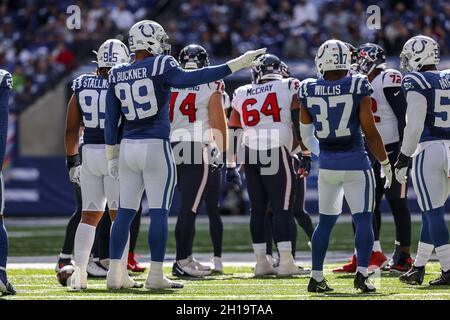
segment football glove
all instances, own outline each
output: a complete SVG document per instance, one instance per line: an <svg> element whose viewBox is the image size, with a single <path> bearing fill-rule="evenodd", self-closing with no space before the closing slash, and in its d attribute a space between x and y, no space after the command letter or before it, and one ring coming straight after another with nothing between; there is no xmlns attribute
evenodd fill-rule
<svg viewBox="0 0 450 320"><path fill-rule="evenodd" d="M76 154L71 156L67 155L66 158L67 164L67 168L69 172L69 178L71 182L80 185L81 167L81 159L79 155L80 154Z"/></svg>
<svg viewBox="0 0 450 320"><path fill-rule="evenodd" d="M210 165L213 172L222 168L224 164L223 158L223 154L220 151L216 143L211 143L207 145L208 155L208 162Z"/></svg>
<svg viewBox="0 0 450 320"><path fill-rule="evenodd" d="M402 184L406 183L407 179L407 171L410 164L411 159L412 158L407 156L402 153L399 153L396 163L394 164L396 181L397 180L400 184Z"/></svg>
<svg viewBox="0 0 450 320"><path fill-rule="evenodd" d="M233 185L236 189L240 189L242 186L242 182L240 174L237 168L235 167L228 167L226 170L226 182Z"/></svg>
<svg viewBox="0 0 450 320"><path fill-rule="evenodd" d="M266 53L267 48L263 48L261 49L248 51L239 57L229 61L227 63L228 66L232 72L233 73L241 69L251 67L252 63L256 57L257 57Z"/></svg>
<svg viewBox="0 0 450 320"><path fill-rule="evenodd" d="M385 182L384 187L385 189L389 189L391 187L392 181L393 176L392 178L393 173L392 172L391 165L388 158L382 162L381 163L381 178L385 178Z"/></svg>
<svg viewBox="0 0 450 320"><path fill-rule="evenodd" d="M119 160L118 158L114 158L107 161L107 165L108 175L115 179L116 180L118 180L119 176Z"/></svg>
<svg viewBox="0 0 450 320"><path fill-rule="evenodd" d="M300 162L297 171L297 173L300 178L304 178L308 176L310 171L311 171L311 166L312 162L311 155L302 155L300 159Z"/></svg>

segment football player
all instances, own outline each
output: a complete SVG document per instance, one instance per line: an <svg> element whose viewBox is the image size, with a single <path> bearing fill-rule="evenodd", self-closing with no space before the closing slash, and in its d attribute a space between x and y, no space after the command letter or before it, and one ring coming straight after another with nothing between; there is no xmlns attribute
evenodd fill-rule
<svg viewBox="0 0 450 320"><path fill-rule="evenodd" d="M105 121L106 95L108 88L108 83L107 79L110 68L118 64L129 62L130 56L127 47L120 41L113 38L104 42L100 47L97 53L97 74L84 74L73 81L72 88L74 92L69 102L67 115L65 139L67 162L70 168L69 175L71 181L80 184L82 200L82 210L81 219L76 232L74 242L74 272L71 277L70 287L75 290L82 290L87 288L87 267L96 232L96 228L104 212L104 207L108 204L109 212L112 222L115 218L119 200L119 182L108 175L107 161L105 157L105 146L104 131ZM82 150L83 166L78 152L80 127L84 124L83 145ZM127 286L132 287L138 286L131 278L127 277Z"/></svg>
<svg viewBox="0 0 450 320"><path fill-rule="evenodd" d="M294 169L294 172L297 173L295 177L295 182L293 187L294 195L294 200L292 208L293 214L299 225L304 231L308 238L308 244L310 247L310 242L314 229L311 219L305 208L306 177L311 169L311 153L307 150L303 152L301 150L301 145L297 142L298 146L291 152ZM271 259L272 255L272 240L273 236L272 231L272 215L270 209L266 219L267 234L266 238L267 242L267 254ZM299 81L291 76L288 65L285 62L281 61L281 69L283 78L290 79L299 85ZM295 258L297 232L295 222L292 228L292 253L295 260ZM274 266L278 266L279 260L272 258L274 262ZM303 269L305 274L309 274L309 270L299 267L302 272ZM301 174L298 173L302 170Z"/></svg>
<svg viewBox="0 0 450 320"><path fill-rule="evenodd" d="M405 125L406 102L401 87L402 74L394 69L386 69L386 58L384 48L372 43L365 43L358 48L358 69L359 73L366 75L374 90L371 95L372 109L376 125L385 145L391 164L396 161L400 148L400 143ZM389 270L402 273L408 271L412 263L410 253L411 231L411 220L407 200L407 184L399 184L395 179L389 189L384 189L384 179L380 174L380 164L374 158L372 164L376 181L375 204L373 225L374 235L374 246L369 265L382 268L388 265L388 261L382 251L379 237L381 225L381 213L380 208L383 195L385 195L394 217L396 231L395 250L392 260L389 264ZM337 273L344 272L355 273L357 265L356 257L354 254L349 263L338 269L332 271Z"/></svg>
<svg viewBox="0 0 450 320"><path fill-rule="evenodd" d="M374 92L366 76L358 75L348 76L351 52L345 44L338 40L328 40L319 47L315 60L317 70L324 77L320 79L307 79L302 82L298 95L301 102L301 138L306 147L314 153L319 155L319 176L318 180L319 202L319 221L312 238L312 276L308 285L308 292L324 292L334 290L328 285L323 273L323 264L327 250L331 232L342 209L344 194L350 208L356 229L355 240L358 262L357 270L354 282L354 287L364 292L373 292L377 289L368 280L368 270L369 260L373 245L372 214L374 207L375 178L365 149L361 131L365 134L368 145L371 151L381 164L381 168L386 178L385 187L390 188L392 173L389 161L380 135L375 125L371 107L370 93Z"/></svg>
<svg viewBox="0 0 450 320"><path fill-rule="evenodd" d="M244 166L251 206L250 228L254 251L256 258L255 275L259 276L271 274L277 274L281 276L300 274L299 268L295 265L292 253L292 228L294 224L292 212L294 174L290 152L292 145L292 123L296 126L299 135L299 105L295 96L299 86L298 80L290 79L283 79L280 59L272 54L265 54L256 59L253 66L253 83L240 87L235 90L232 101L232 111L229 122L229 128L243 128L242 138L245 148L244 154L245 159ZM274 269L273 265L266 255L266 216L269 205L273 213L272 223L273 233L280 257L278 271ZM236 179L239 174L235 163L227 163L227 180L231 182Z"/></svg>
<svg viewBox="0 0 450 320"><path fill-rule="evenodd" d="M10 92L12 89L12 78L10 73L5 70L0 69L0 292L3 295L13 295L17 292L15 290L7 278L6 270L8 251L8 236L5 228L3 216L4 204L4 185L3 176L1 171L4 159L6 147L6 143L8 124L9 98Z"/></svg>
<svg viewBox="0 0 450 320"><path fill-rule="evenodd" d="M220 163L215 163L211 161L226 150L228 134L225 114L222 105L224 89L224 82L220 80L215 82L200 85L184 89L172 89L169 107L169 116L171 123L171 142L174 152L177 171L177 186L180 192L181 200L181 210L178 215L175 231L176 243L176 260L173 265L172 274L179 277L197 277L211 274L210 268L201 264L192 257L196 214L204 198L210 221L210 232L214 248L214 263L221 272L221 247L223 227L219 212L218 204L220 195L221 177ZM199 45L192 44L183 48L179 55L179 62L182 68L188 70L200 69L209 66L208 54L204 48Z"/></svg>
<svg viewBox="0 0 450 320"><path fill-rule="evenodd" d="M425 266L435 248L441 267L441 274L437 279L430 281L430 285L450 285L450 253L449 234L445 218L444 205L449 195L450 185L450 70L438 71L436 66L440 59L439 45L435 40L426 36L420 35L411 38L404 44L400 57L401 66L410 72L403 77L402 86L406 96L407 104L407 122L400 152L395 167L396 178L399 183L406 183L408 166L412 160L411 177L419 206L422 211L422 226L417 255L412 268L400 277L401 281L412 284L422 284L425 272Z"/></svg>
<svg viewBox="0 0 450 320"><path fill-rule="evenodd" d="M107 287L111 289L125 287L121 276L126 273L121 268L120 260L127 242L130 225L139 206L141 196L145 188L147 194L151 219L148 242L151 252L151 264L146 284L147 289L172 288L183 288L182 284L170 280L163 275L163 263L167 244L168 224L168 214L176 181L176 169L169 140L170 130L169 112L170 88L187 88L219 80L232 73L250 66L255 56L264 53L265 49L251 51L222 65L187 71L179 67L178 63L170 54L169 38L162 26L152 20L144 20L132 25L128 38L130 50L135 54L135 61L111 69L109 79L109 88L107 96L105 129L106 149L109 174L115 178L120 177L120 204L117 218L112 228L110 246L111 259L107 279ZM123 136L119 148L118 124L121 114L124 118Z"/></svg>

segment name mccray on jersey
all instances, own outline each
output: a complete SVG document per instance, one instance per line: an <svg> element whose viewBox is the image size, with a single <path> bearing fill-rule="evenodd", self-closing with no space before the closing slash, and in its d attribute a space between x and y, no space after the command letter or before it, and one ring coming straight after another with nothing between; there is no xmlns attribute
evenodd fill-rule
<svg viewBox="0 0 450 320"><path fill-rule="evenodd" d="M84 74L75 79L72 84L72 89L78 102L84 125L83 140L83 144L105 144L104 134L105 120L106 97L108 86L108 80L99 75L91 74Z"/></svg>
<svg viewBox="0 0 450 320"><path fill-rule="evenodd" d="M371 95L372 101L372 111L374 115L375 124L380 134L385 145L397 142L400 140L400 135L398 125L398 120L391 106L385 96L384 92L384 88L391 87L397 87L400 94L401 86L402 74L398 71L394 69L385 69L373 79L371 83L374 91Z"/></svg>
<svg viewBox="0 0 450 320"><path fill-rule="evenodd" d="M173 88L172 91L169 106L169 116L171 124L171 136L170 138L172 142L182 141L211 142L211 137L209 117L209 102L212 95L217 92L223 95L225 86L222 80L216 82L200 85L194 87L183 89L179 89Z"/></svg>
<svg viewBox="0 0 450 320"><path fill-rule="evenodd" d="M370 164L364 144L359 118L360 101L363 96L368 96L372 94L373 90L366 76L357 74L352 76L347 76L335 81L329 81L322 79L307 79L302 82L298 95L301 102L308 111L312 118L320 148L319 165L320 169L341 170L366 170L370 169Z"/></svg>
<svg viewBox="0 0 450 320"><path fill-rule="evenodd" d="M409 92L416 92L424 96L427 102L427 109L423 132L420 138L419 142L438 140L450 140L450 70L445 70L441 71L429 71L420 73L418 72L412 72L404 76L402 83L402 87L406 97Z"/></svg>
<svg viewBox="0 0 450 320"><path fill-rule="evenodd" d="M293 78L270 81L259 84L250 84L237 88L233 94L232 107L240 114L240 121L243 128L243 143L248 147L255 150L264 150L284 146L291 150L293 141L292 132L291 105L293 99L297 94L300 84L299 80Z"/></svg>

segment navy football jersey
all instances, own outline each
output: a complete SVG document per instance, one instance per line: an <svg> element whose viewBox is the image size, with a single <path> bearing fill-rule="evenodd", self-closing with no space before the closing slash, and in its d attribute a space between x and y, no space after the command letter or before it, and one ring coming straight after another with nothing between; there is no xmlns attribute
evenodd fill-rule
<svg viewBox="0 0 450 320"><path fill-rule="evenodd" d="M319 163L320 168L324 169L339 170L366 170L370 168L369 162L365 148L359 120L359 113L361 97L370 95L373 90L366 76L357 74L352 76L347 76L335 81L329 81L322 79L307 79L302 82L298 95L300 100L311 116L313 121L320 148Z"/></svg>
<svg viewBox="0 0 450 320"><path fill-rule="evenodd" d="M183 70L172 56L166 55L150 56L137 62L119 65L111 69L109 75L109 87L107 95L105 139L107 144L112 145L120 142L114 123L117 123L119 116L123 114L123 129L122 138L137 139L161 139L168 140L170 135L169 104L171 88L186 88L219 80L230 74L231 70L226 64L218 66L202 68L198 70L188 71Z"/></svg>
<svg viewBox="0 0 450 320"><path fill-rule="evenodd" d="M450 140L450 70L443 71L411 72L405 76L402 82L402 87L406 96L408 92L414 91L424 96L427 102L427 109L423 132L419 142L438 140Z"/></svg>
<svg viewBox="0 0 450 320"><path fill-rule="evenodd" d="M12 78L10 73L5 70L0 69L0 169L2 168L6 147L7 129L8 125L9 97L12 87Z"/></svg>
<svg viewBox="0 0 450 320"><path fill-rule="evenodd" d="M85 144L105 144L104 135L105 119L106 97L108 86L108 80L99 75L91 74L85 74L80 76L73 81L72 88L78 102L82 116L84 128L83 140Z"/></svg>

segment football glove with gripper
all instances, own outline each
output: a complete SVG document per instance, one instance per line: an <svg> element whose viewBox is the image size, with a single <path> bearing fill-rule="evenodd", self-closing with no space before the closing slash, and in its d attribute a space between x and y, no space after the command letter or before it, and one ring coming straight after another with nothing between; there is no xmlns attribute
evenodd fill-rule
<svg viewBox="0 0 450 320"><path fill-rule="evenodd" d="M67 168L69 172L69 178L71 182L80 185L81 165L81 159L79 155L80 154L76 154L71 156L67 155L66 158L67 164Z"/></svg>
<svg viewBox="0 0 450 320"><path fill-rule="evenodd" d="M385 178L385 182L384 187L385 189L389 189L391 187L393 175L392 172L391 165L388 158L382 162L381 163L381 178Z"/></svg>
<svg viewBox="0 0 450 320"><path fill-rule="evenodd" d="M232 72L233 73L240 70L241 69L251 67L253 61L259 56L265 54L267 49L263 48L261 49L248 51L239 57L229 61L227 63L228 66Z"/></svg>
<svg viewBox="0 0 450 320"><path fill-rule="evenodd" d="M300 161L297 171L297 175L298 174L300 178L304 178L308 176L311 169L312 160L310 155L302 155Z"/></svg>
<svg viewBox="0 0 450 320"><path fill-rule="evenodd" d="M397 181L401 184L402 184L406 183L407 179L407 172L411 159L411 157L409 157L402 153L400 153L394 166L395 168L395 176Z"/></svg>

